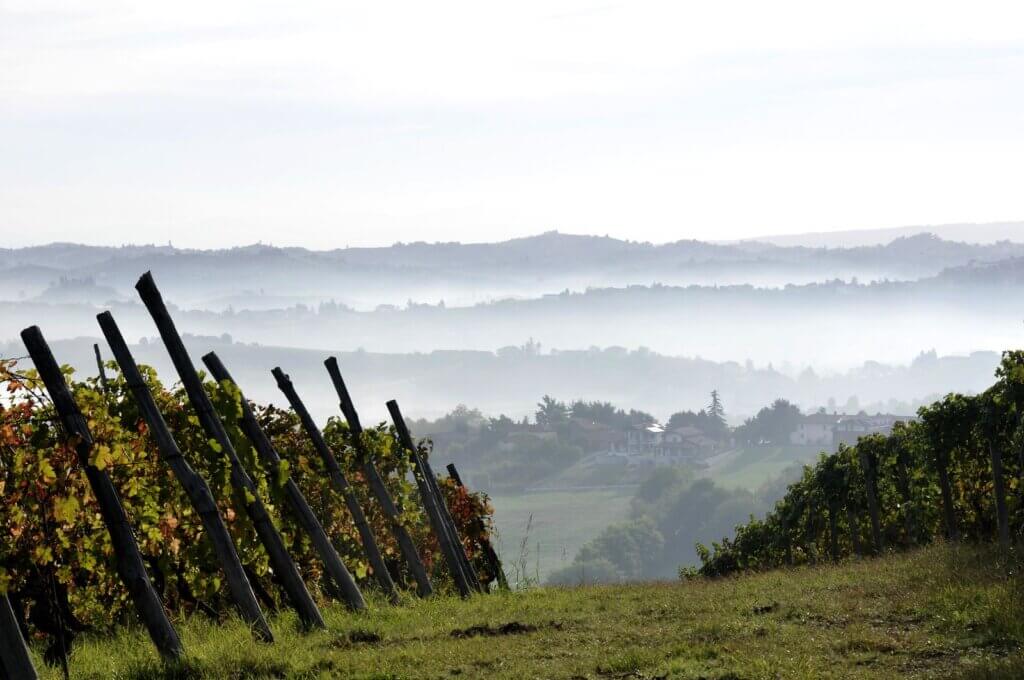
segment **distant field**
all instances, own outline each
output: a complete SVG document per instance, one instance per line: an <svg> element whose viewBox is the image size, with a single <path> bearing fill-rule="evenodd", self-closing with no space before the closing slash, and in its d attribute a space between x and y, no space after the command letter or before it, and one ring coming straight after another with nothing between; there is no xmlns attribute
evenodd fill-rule
<svg viewBox="0 0 1024 680"><path fill-rule="evenodd" d="M706 475L722 486L733 488L745 488L753 490L774 478L794 463L803 464L814 460L821 450L821 446L787 446L785 447L744 447L723 455L706 471Z"/></svg>
<svg viewBox="0 0 1024 680"><path fill-rule="evenodd" d="M626 517L633 493L632 489L539 492L516 495L499 495L491 497L496 512L494 517L498 535L498 547L506 571L511 579L516 579L516 569L522 572L521 548L526 537L525 554L526 576L531 579L539 578L541 582L554 570L570 564L578 549L608 526Z"/></svg>
<svg viewBox="0 0 1024 680"><path fill-rule="evenodd" d="M499 551L510 578L516 579L517 568L521 577L525 561L525 577L543 582L552 571L570 564L579 548L597 535L608 526L626 519L634 489L629 487L620 489L590 489L575 491L539 491L514 495L501 494L493 496ZM777 476L793 464L809 462L818 455L820 447L757 447L741 448L720 456L704 474L725 487L755 489ZM527 540L524 550L523 541L525 536Z"/></svg>

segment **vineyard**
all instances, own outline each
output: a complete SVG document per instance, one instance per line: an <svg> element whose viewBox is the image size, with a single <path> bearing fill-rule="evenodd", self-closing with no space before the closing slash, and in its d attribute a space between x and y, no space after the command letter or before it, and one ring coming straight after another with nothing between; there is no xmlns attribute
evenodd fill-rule
<svg viewBox="0 0 1024 680"><path fill-rule="evenodd" d="M995 384L977 396L951 394L920 410L916 422L898 423L891 434L861 437L855 446L841 446L835 454L821 456L815 466L805 466L802 476L764 519L756 519L736 528L735 536L708 547L698 546L702 567L684 570L681 575L719 576L745 570L761 570L785 565L812 564L825 559L836 561L848 555L878 555L890 549L921 545L939 539L980 541L996 539L1005 551L1024 530L1024 351L1007 351L997 371Z"/></svg>
<svg viewBox="0 0 1024 680"><path fill-rule="evenodd" d="M491 510L485 495L469 492L457 476L437 477L429 465L429 443L414 443L395 401L387 404L394 424L363 428L335 360L324 362L338 392L343 417L331 418L322 431L314 424L288 376L278 368L272 373L292 409L249 403L214 353L202 357L214 379L205 378L193 366L152 278L147 273L136 285L177 368L180 385L165 386L150 367L136 365L111 314L104 312L98 320L115 359L104 363L97 346L98 376L79 379L57 363L38 327L21 332L34 367L24 370L17 359L0 360L0 499L0 671L9 678L36 676L22 639L41 639L47 661L65 667L76 637L84 631L108 631L140 620L163 659L174 661L186 654L173 622L197 614L219 623L240 615L256 639L272 643L276 637L265 613L292 609L306 631L325 627L320 607L333 599L356 611L368 608L363 591L379 591L385 604L444 590L467 596L507 584L488 539Z"/></svg>

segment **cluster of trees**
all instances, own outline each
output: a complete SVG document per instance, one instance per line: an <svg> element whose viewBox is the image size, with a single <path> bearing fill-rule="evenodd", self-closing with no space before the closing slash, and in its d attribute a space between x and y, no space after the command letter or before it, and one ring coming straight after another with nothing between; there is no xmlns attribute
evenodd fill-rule
<svg viewBox="0 0 1024 680"><path fill-rule="evenodd" d="M802 475L763 519L755 519L736 527L733 537L699 548L702 565L699 574L715 576L747 569L758 569L885 550L889 547L915 545L943 536L951 540L988 540L996 536L1004 546L1024 531L1024 351L1004 352L994 385L976 397L953 393L919 411L919 421L897 424L891 434L862 437L855 446L842 446L834 455L822 455L814 466L805 466Z"/></svg>
<svg viewBox="0 0 1024 680"><path fill-rule="evenodd" d="M131 603L114 566L113 546L81 464L35 372L19 370L14 361L0 361L0 498L0 594L7 593L37 632L63 635L66 643L76 630L107 627L130 617ZM202 612L218 618L233 610L216 556L188 497L157 451L123 376L118 372L102 383L94 378L70 384L95 441L90 463L110 475L137 538L139 548L165 605L174 613ZM257 490L309 587L324 596L331 591L316 551L283 497L285 480L292 478L299 485L350 570L363 587L371 587L372 568L362 550L359 533L339 496L330 485L328 472L293 411L253 405L255 414L283 459L277 468L264 464L240 429L241 397L229 382L204 385L243 464L257 483ZM254 589L267 606L279 606L267 555L244 508L248 501L232 489L228 456L203 432L182 388L165 388L152 369L142 366L144 380L188 461L209 483ZM410 460L392 428L382 425L363 431L362 442L379 469L425 564L438 584L451 582L414 485L409 480ZM379 503L371 498L354 445L355 437L341 418L331 418L323 435L349 477L396 583L413 582ZM486 572L485 562L470 538L489 528L491 509L485 495L471 494L448 479L440 479L441 488L477 568Z"/></svg>
<svg viewBox="0 0 1024 680"><path fill-rule="evenodd" d="M791 433L796 430L802 416L799 407L784 399L775 399L771 405L761 408L755 416L746 420L742 425L736 428L735 435L738 442L751 445L785 445L789 443Z"/></svg>
<svg viewBox="0 0 1024 680"><path fill-rule="evenodd" d="M644 425L656 422L655 417L647 412L633 409L627 412L606 401L587 401L578 399L568 404L545 394L537 405L535 420L540 427L557 428L566 424L572 418L599 423L618 430L625 430L637 425Z"/></svg>
<svg viewBox="0 0 1024 680"><path fill-rule="evenodd" d="M671 430L688 426L698 429L706 436L717 441L725 440L730 434L730 429L726 422L724 406L718 390L712 390L709 403L707 407L696 412L690 411L682 411L672 414L666 424L666 429Z"/></svg>

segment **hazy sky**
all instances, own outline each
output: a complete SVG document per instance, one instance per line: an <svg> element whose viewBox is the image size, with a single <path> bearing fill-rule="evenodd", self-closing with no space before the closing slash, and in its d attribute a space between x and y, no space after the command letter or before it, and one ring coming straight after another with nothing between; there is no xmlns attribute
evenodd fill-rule
<svg viewBox="0 0 1024 680"><path fill-rule="evenodd" d="M786 1L634 2L280 2L0 0L0 233L4 246L72 239L92 243L167 242L185 246L219 246L258 241L324 247L416 240L494 240L552 229L661 241L689 238L721 239L787 232L1024 218L1024 4L1017 2Z"/></svg>

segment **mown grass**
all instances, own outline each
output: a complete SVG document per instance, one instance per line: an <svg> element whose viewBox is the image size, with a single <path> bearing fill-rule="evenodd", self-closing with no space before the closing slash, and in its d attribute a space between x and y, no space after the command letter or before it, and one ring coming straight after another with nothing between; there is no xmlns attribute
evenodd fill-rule
<svg viewBox="0 0 1024 680"><path fill-rule="evenodd" d="M1024 661L1020 646L1024 636L1024 588L1015 568L988 548L937 545L906 554L814 568L801 568L713 581L542 589L476 597L466 602L443 596L390 608L377 601L370 612L356 616L334 606L325 610L329 631L302 634L287 614L273 620L278 639L272 646L253 643L241 623L217 626L196 617L180 625L189 660L179 668L160 665L149 642L137 631L85 640L71 655L73 678L576 678L886 678L901 677L1024 678ZM45 678L59 678L57 670L46 669Z"/></svg>

